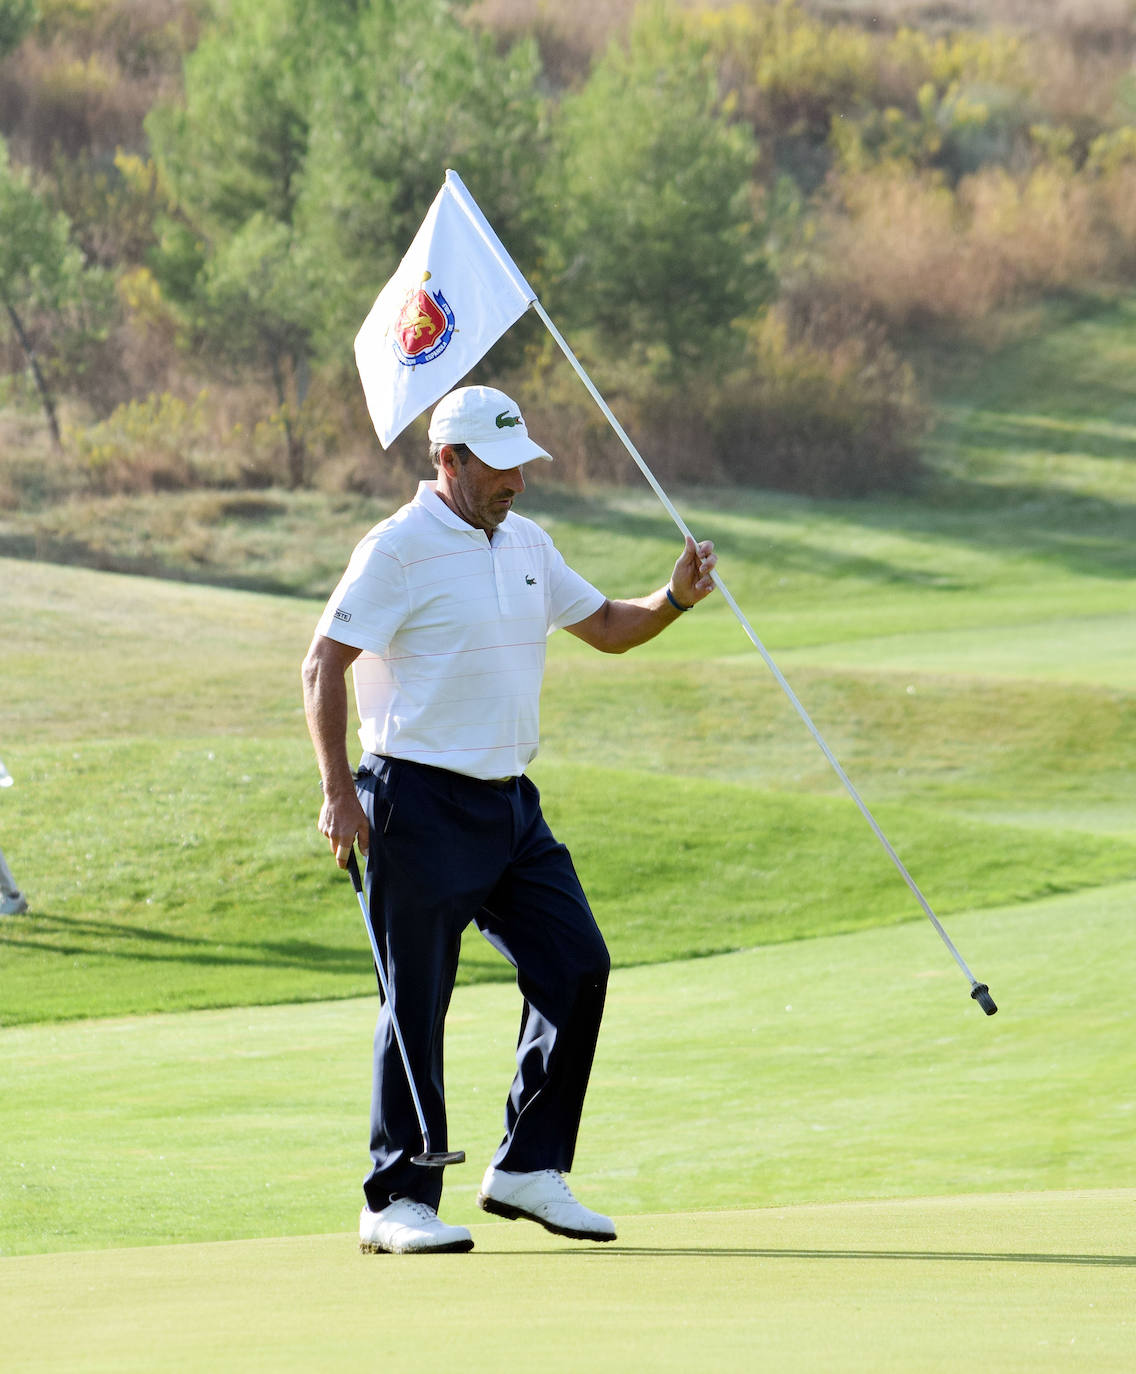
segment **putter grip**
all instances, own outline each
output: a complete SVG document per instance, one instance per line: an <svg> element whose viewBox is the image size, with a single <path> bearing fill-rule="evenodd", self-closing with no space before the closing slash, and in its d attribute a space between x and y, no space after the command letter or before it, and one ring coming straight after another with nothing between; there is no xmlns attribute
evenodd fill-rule
<svg viewBox="0 0 1136 1374"><path fill-rule="evenodd" d="M990 1016L995 1014L998 1008L990 994L988 986L984 984L978 984L972 990L971 995L972 999L976 1000L986 1015Z"/></svg>
<svg viewBox="0 0 1136 1374"><path fill-rule="evenodd" d="M355 890L357 894L363 895L364 889L354 847L351 848L346 866Z"/></svg>

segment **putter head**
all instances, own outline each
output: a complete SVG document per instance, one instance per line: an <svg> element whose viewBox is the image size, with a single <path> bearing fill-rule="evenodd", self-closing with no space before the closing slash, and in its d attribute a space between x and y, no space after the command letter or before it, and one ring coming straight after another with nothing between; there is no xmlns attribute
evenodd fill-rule
<svg viewBox="0 0 1136 1374"><path fill-rule="evenodd" d="M466 1159L465 1151L427 1151L413 1157L411 1161L414 1165L426 1168L443 1168L449 1165L454 1165L464 1163Z"/></svg>

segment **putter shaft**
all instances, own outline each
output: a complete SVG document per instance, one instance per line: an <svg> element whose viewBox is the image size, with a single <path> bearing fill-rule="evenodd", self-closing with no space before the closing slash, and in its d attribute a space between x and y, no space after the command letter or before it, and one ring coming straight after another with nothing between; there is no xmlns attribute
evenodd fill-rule
<svg viewBox="0 0 1136 1374"><path fill-rule="evenodd" d="M346 864L359 904L372 951L375 969L403 1067L422 1139L422 1153L411 1158L413 1163L422 1167L435 1168L465 1162L465 1151L432 1151L424 1112L416 1085L403 1035L390 997L389 986L372 923L355 852L353 847Z"/></svg>

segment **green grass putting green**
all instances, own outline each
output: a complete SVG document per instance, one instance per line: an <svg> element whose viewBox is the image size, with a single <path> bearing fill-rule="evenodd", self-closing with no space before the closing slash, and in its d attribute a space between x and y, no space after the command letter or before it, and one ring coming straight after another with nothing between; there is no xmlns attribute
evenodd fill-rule
<svg viewBox="0 0 1136 1374"><path fill-rule="evenodd" d="M1128 992L1136 962L1135 883L956 919L949 932L1002 1009L989 1019L970 1001L966 982L927 923L777 945L733 955L616 971L574 1173L585 1197L619 1215L925 1195L1128 1186L1136 1100ZM4 1254L305 1234L353 1226L364 1172L374 998L22 1027L0 1032L0 1252ZM450 1139L471 1161L447 1172L445 1211L456 1221L476 1220L475 1187L500 1136L520 1002L512 986L458 988L447 1026Z"/></svg>
<svg viewBox="0 0 1136 1374"><path fill-rule="evenodd" d="M477 1224L472 1254L434 1257L360 1256L348 1234L0 1260L0 1307L8 1371L65 1368L76 1371L293 1370L399 1367L435 1374L494 1374L531 1369L574 1371L773 1369L949 1374L975 1363L1010 1374L1065 1368L1123 1372L1131 1368L1134 1190L1044 1193L638 1217L621 1222L619 1240L599 1248L558 1240L524 1223Z"/></svg>

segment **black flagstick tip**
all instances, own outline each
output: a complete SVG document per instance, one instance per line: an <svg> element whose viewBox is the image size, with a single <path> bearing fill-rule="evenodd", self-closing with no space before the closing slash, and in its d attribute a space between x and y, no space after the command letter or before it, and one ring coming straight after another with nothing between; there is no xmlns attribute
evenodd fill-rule
<svg viewBox="0 0 1136 1374"><path fill-rule="evenodd" d="M988 986L984 984L976 984L972 990L971 999L976 1000L986 1015L991 1016L997 1012L998 1008L990 994Z"/></svg>

